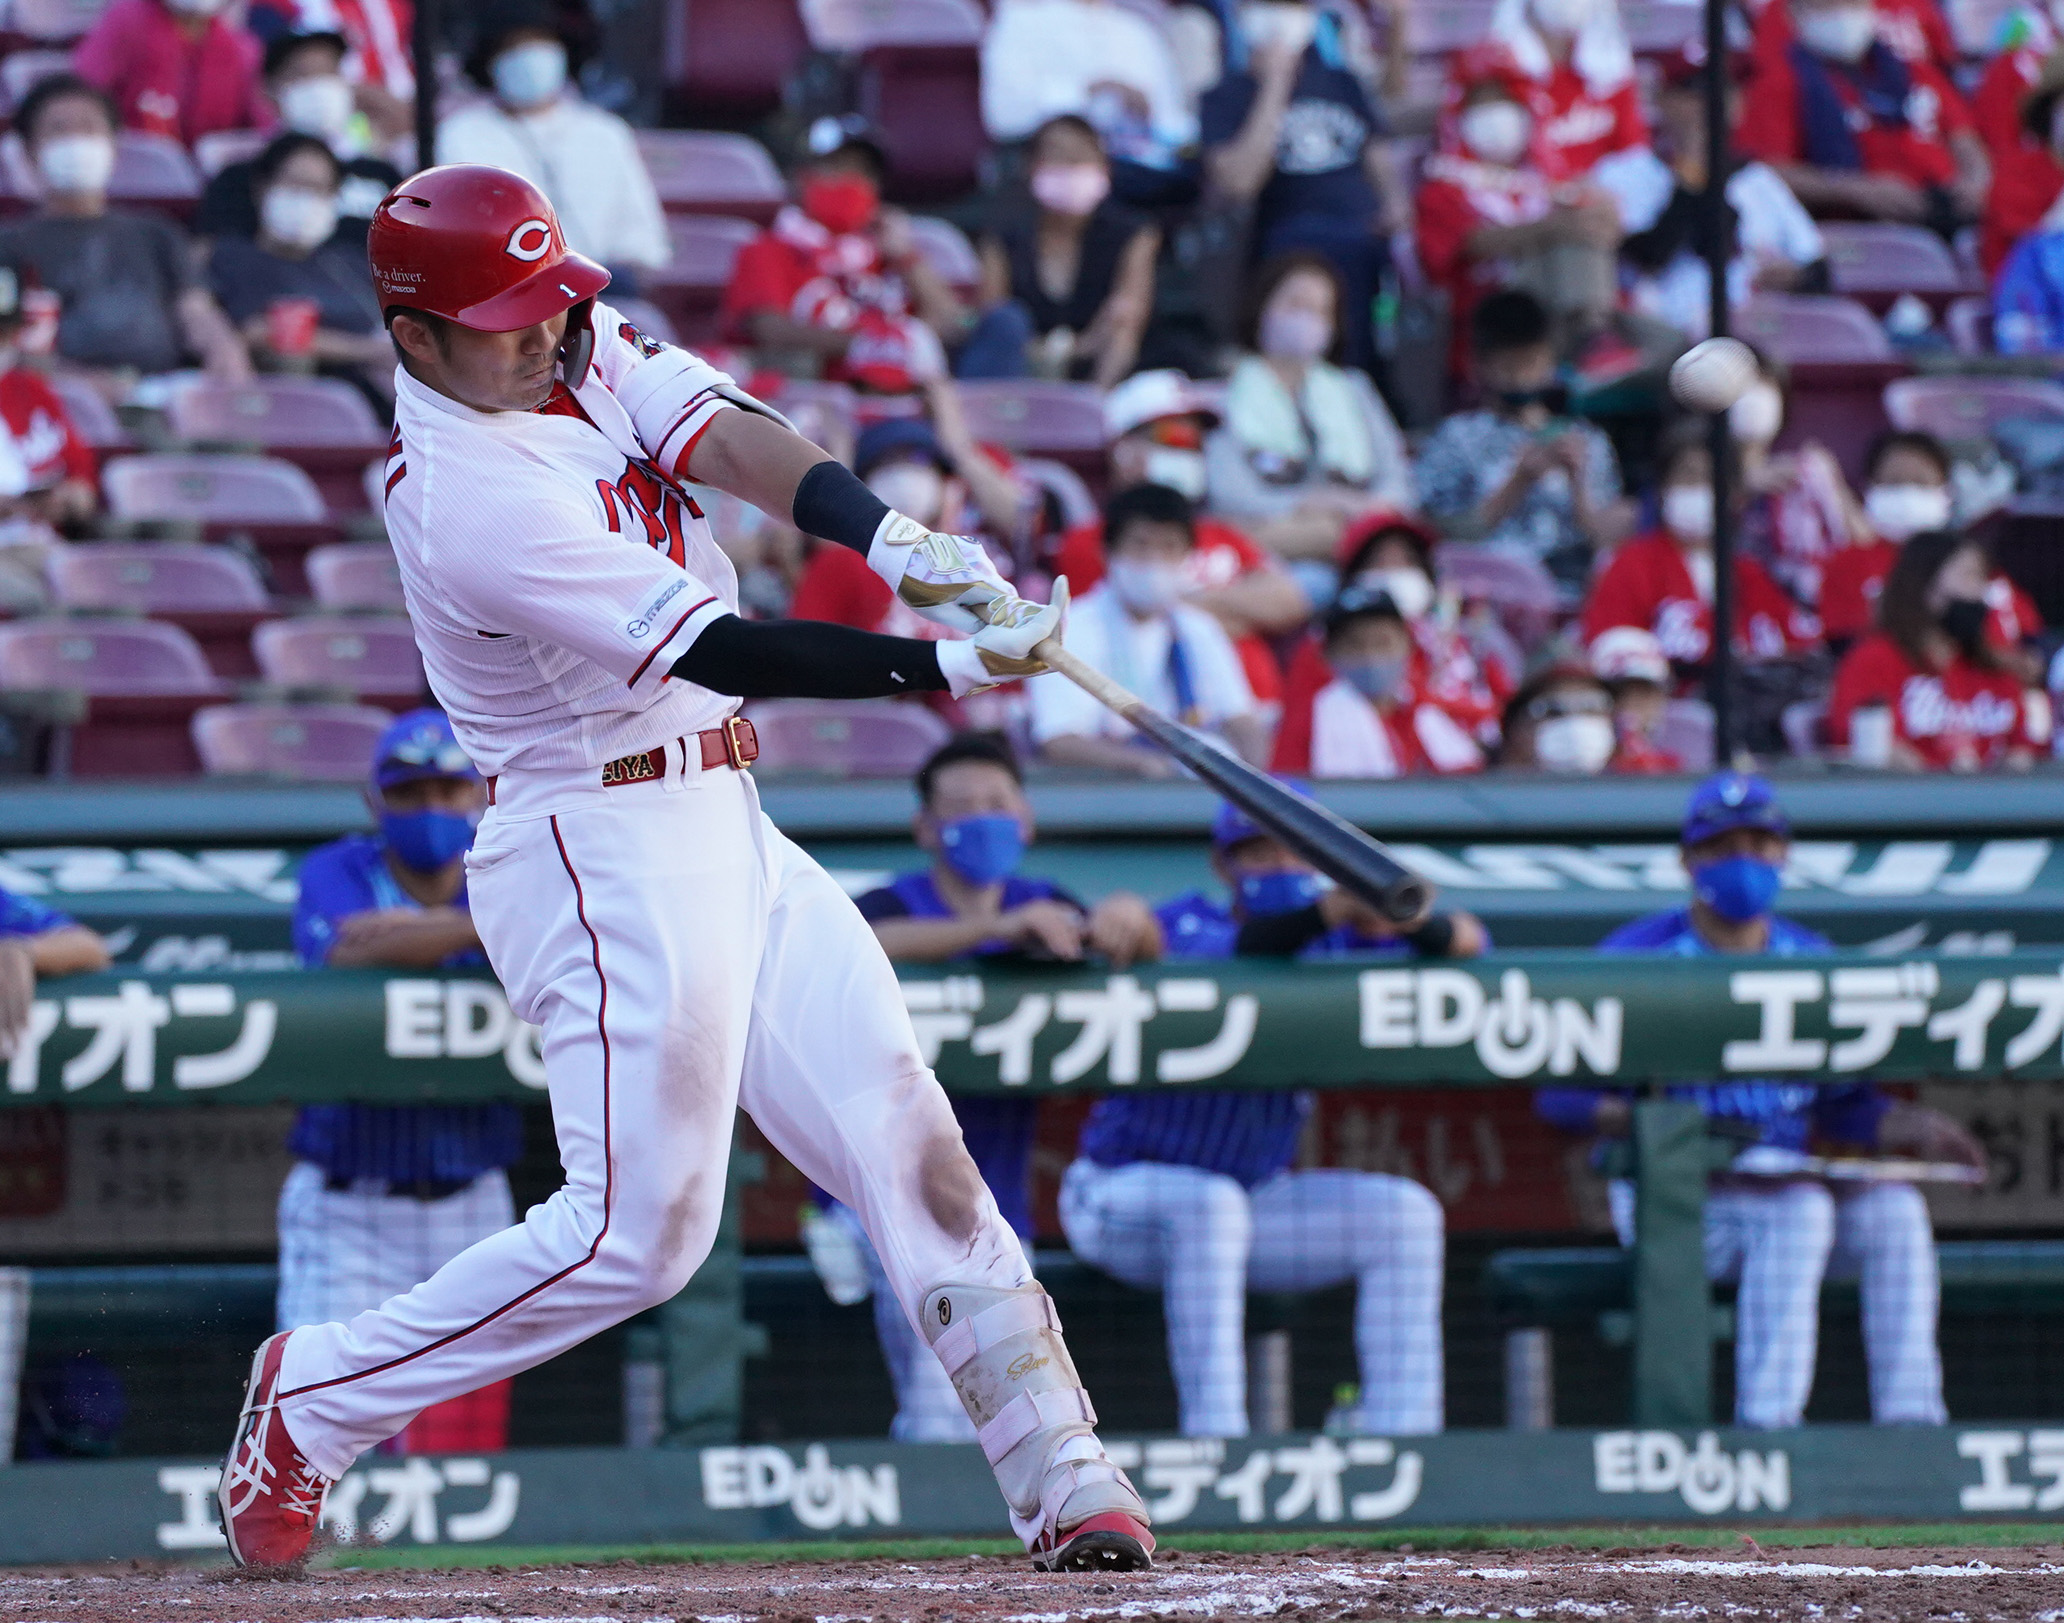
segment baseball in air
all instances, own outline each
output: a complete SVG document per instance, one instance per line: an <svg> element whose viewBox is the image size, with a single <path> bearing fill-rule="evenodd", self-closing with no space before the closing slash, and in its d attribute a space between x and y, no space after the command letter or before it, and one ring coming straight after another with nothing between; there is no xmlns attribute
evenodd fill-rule
<svg viewBox="0 0 2064 1623"><path fill-rule="evenodd" d="M1759 373L1754 353L1743 342L1731 337L1712 337L1698 344L1681 356L1671 367L1669 377L1671 392L1681 405L1703 414L1727 411L1754 383Z"/></svg>

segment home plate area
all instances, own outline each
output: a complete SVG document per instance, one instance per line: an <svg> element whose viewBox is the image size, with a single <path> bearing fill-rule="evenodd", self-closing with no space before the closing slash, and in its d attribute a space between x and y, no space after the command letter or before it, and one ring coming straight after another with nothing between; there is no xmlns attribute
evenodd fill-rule
<svg viewBox="0 0 2064 1623"><path fill-rule="evenodd" d="M1762 1551L1745 1542L1722 1556L1677 1546L1631 1550L1540 1549L1443 1555L1325 1549L1254 1556L1170 1551L1151 1574L1046 1575L999 1558L686 1564L619 1562L584 1566L368 1571L339 1567L290 1578L261 1579L172 1565L32 1570L0 1576L0 1618L9 1623L213 1623L324 1623L328 1620L581 1620L752 1623L1067 1623L1074 1619L1642 1619L1923 1620L1964 1623L1993 1619L2064 1623L2064 1546L2017 1550L1802 1548Z"/></svg>

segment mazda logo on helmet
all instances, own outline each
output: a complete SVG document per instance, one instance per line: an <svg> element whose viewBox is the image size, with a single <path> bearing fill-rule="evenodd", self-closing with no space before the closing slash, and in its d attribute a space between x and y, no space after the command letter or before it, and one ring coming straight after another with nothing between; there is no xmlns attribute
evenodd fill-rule
<svg viewBox="0 0 2064 1623"><path fill-rule="evenodd" d="M513 230L506 245L506 252L511 256L526 262L535 262L545 255L551 245L552 229L546 219L532 218L524 221Z"/></svg>

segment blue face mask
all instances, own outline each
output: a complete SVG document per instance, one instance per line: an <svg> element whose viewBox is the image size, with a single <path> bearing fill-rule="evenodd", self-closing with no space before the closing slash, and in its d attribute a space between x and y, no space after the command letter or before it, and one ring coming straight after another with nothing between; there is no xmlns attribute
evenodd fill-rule
<svg viewBox="0 0 2064 1623"><path fill-rule="evenodd" d="M1779 865L1751 856L1732 856L1702 864L1691 872L1695 895L1721 917L1735 923L1746 923L1769 913L1779 893L1783 877Z"/></svg>
<svg viewBox="0 0 2064 1623"><path fill-rule="evenodd" d="M1014 873L1023 857L1026 842L1019 817L1011 814L982 814L955 819L939 825L941 852L947 864L962 878L974 885L991 885Z"/></svg>
<svg viewBox="0 0 2064 1623"><path fill-rule="evenodd" d="M1236 889L1241 910L1248 918L1260 918L1297 912L1316 904L1326 888L1320 876L1307 871L1285 870L1243 875L1238 880Z"/></svg>
<svg viewBox="0 0 2064 1623"><path fill-rule="evenodd" d="M379 824L383 840L403 866L418 872L435 872L466 851L474 841L475 823L466 816L435 810L402 813L389 811L380 813Z"/></svg>

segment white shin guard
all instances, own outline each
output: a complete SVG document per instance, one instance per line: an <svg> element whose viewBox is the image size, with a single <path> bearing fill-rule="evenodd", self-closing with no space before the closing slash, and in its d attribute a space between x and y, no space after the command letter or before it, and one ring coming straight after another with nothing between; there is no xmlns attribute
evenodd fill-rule
<svg viewBox="0 0 2064 1623"><path fill-rule="evenodd" d="M1124 1473L1107 1459L1094 1433L1095 1413L1061 1337L1061 1326L1047 1291L1036 1282L1013 1290L981 1285L939 1285L925 1294L921 1324L925 1337L947 1371L972 1422L1009 1507L1014 1530L1030 1544L1043 1529L1057 1535L1100 1513L1121 1512L1148 1522L1146 1508Z"/></svg>

